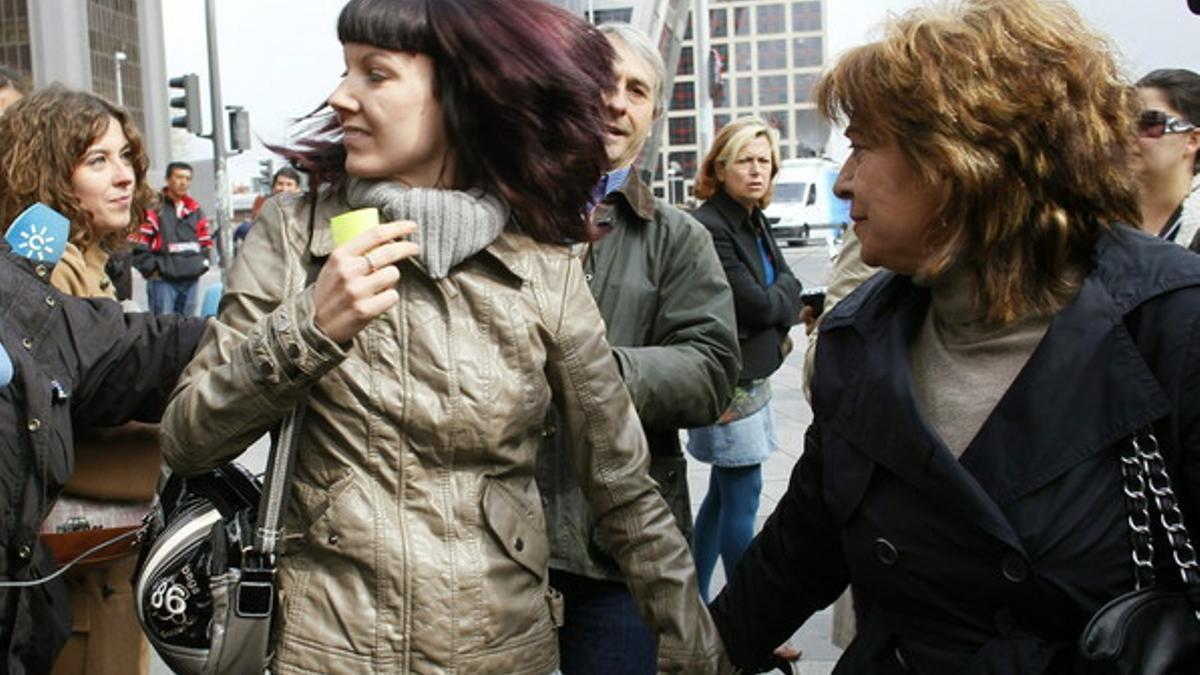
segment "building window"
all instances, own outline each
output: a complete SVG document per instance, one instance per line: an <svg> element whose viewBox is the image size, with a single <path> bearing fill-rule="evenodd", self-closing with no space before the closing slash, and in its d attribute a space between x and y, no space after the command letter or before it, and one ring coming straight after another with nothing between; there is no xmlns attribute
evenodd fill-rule
<svg viewBox="0 0 1200 675"><path fill-rule="evenodd" d="M779 69L783 69L787 68L787 45L786 40L780 39L776 40L762 40L758 42L758 70Z"/></svg>
<svg viewBox="0 0 1200 675"><path fill-rule="evenodd" d="M747 77L741 77L737 79L737 106L745 108L753 107L753 91L752 86L753 78Z"/></svg>
<svg viewBox="0 0 1200 675"><path fill-rule="evenodd" d="M774 4L772 5L765 5L757 7L756 16L756 25L758 34L776 34L785 32L786 28L786 19L785 17L786 5L782 4Z"/></svg>
<svg viewBox="0 0 1200 675"><path fill-rule="evenodd" d="M686 76L694 74L693 51L692 47L683 47L680 52L679 63L676 74L680 76Z"/></svg>
<svg viewBox="0 0 1200 675"><path fill-rule="evenodd" d="M810 66L818 66L822 65L822 37L810 37L808 38L797 38L793 40L793 67L798 68Z"/></svg>
<svg viewBox="0 0 1200 675"><path fill-rule="evenodd" d="M668 120L670 145L676 146L681 145L690 145L696 143L696 122L695 117L687 116L689 117L673 117Z"/></svg>
<svg viewBox="0 0 1200 675"><path fill-rule="evenodd" d="M731 118L730 114L714 114L714 134L717 133L730 122Z"/></svg>
<svg viewBox="0 0 1200 675"><path fill-rule="evenodd" d="M742 72L747 72L752 70L753 66L751 61L752 47L750 42L741 42L734 45L735 52L734 65L733 71Z"/></svg>
<svg viewBox="0 0 1200 675"><path fill-rule="evenodd" d="M728 19L726 10L722 8L710 10L710 38L722 38L728 36Z"/></svg>
<svg viewBox="0 0 1200 675"><path fill-rule="evenodd" d="M792 31L799 32L817 31L821 30L821 10L819 2L794 2L792 5Z"/></svg>
<svg viewBox="0 0 1200 675"><path fill-rule="evenodd" d="M687 179L695 177L697 159L696 161L696 152L670 152L668 158L668 165L677 164L679 168L680 175Z"/></svg>
<svg viewBox="0 0 1200 675"><path fill-rule="evenodd" d="M788 131L788 113L785 109L778 111L770 111L762 113L762 117L766 123L777 131L781 140L786 140L789 138Z"/></svg>
<svg viewBox="0 0 1200 675"><path fill-rule="evenodd" d="M812 100L813 88L818 78L818 74L814 73L802 73L794 76L794 102L799 103L808 102Z"/></svg>
<svg viewBox="0 0 1200 675"><path fill-rule="evenodd" d="M788 95L787 87L788 79L786 75L778 75L774 76L763 76L758 78L759 92L758 99L759 105L774 105L787 103Z"/></svg>
<svg viewBox="0 0 1200 675"><path fill-rule="evenodd" d="M815 156L826 141L829 133L829 124L817 114L814 109L798 110L795 115L795 123L793 137L796 141L796 157L802 157Z"/></svg>
<svg viewBox="0 0 1200 675"><path fill-rule="evenodd" d="M630 23L632 18L633 8L617 8L619 9L596 10L594 13L595 20L591 22L597 25L607 23Z"/></svg>
<svg viewBox="0 0 1200 675"><path fill-rule="evenodd" d="M785 160L790 158L791 150L791 146L786 143L781 143L779 148L780 154L780 159Z"/></svg>
<svg viewBox="0 0 1200 675"><path fill-rule="evenodd" d="M735 35L740 36L749 36L751 32L750 15L750 7L738 7L733 9L734 15L734 23Z"/></svg>
<svg viewBox="0 0 1200 675"><path fill-rule="evenodd" d="M677 82L674 84L670 108L672 110L690 110L696 107L694 82Z"/></svg>

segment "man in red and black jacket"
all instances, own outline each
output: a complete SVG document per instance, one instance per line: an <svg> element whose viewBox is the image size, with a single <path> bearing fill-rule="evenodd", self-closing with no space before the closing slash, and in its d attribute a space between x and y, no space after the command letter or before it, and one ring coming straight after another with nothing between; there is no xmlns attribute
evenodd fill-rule
<svg viewBox="0 0 1200 675"><path fill-rule="evenodd" d="M147 290L150 309L154 314L176 313L192 316L196 311L198 279L208 270L212 243L208 222L198 203L188 195L193 173L192 166L182 162L172 162L167 166L166 183L158 207L147 211L145 221L131 238L134 243L133 265L147 280Z"/></svg>

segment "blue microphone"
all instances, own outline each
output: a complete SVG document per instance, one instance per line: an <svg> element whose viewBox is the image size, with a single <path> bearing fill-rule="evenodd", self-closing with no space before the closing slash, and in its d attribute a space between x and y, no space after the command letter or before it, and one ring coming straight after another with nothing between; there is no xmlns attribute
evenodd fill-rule
<svg viewBox="0 0 1200 675"><path fill-rule="evenodd" d="M70 224L67 218L50 207L41 203L35 203L19 214L9 227L5 239L11 246L14 253L34 261L56 264L62 256L69 238Z"/></svg>
<svg viewBox="0 0 1200 675"><path fill-rule="evenodd" d="M3 344L0 344L0 388L7 386L12 378L13 372L13 368L11 360L6 350L4 349Z"/></svg>

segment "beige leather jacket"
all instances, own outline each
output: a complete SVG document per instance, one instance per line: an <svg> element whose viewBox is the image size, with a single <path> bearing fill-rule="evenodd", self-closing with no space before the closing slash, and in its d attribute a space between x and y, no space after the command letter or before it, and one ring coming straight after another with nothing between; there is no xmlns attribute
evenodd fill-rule
<svg viewBox="0 0 1200 675"><path fill-rule="evenodd" d="M518 674L545 675L558 667L555 627L547 588L547 536L533 469L547 407L556 401L578 449L575 465L607 543L629 580L642 612L658 635L660 672L715 673L724 650L699 596L691 554L648 473L648 455L642 429L620 378L580 266L567 252L510 231L437 282L412 263L401 263L400 303L361 332L349 346L333 344L314 326L312 290L304 290L307 265L331 253L328 218L349 208L337 197L325 197L317 206L310 243L307 202L287 196L267 201L229 277L218 321L212 322L164 417L164 452L173 469L192 473L236 456L307 395L308 402L286 523L289 536L277 581L281 595L274 672Z"/></svg>

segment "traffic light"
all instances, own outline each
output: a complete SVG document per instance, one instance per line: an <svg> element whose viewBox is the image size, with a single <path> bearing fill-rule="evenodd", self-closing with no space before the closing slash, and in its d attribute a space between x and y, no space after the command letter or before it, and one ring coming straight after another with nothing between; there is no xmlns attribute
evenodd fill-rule
<svg viewBox="0 0 1200 675"><path fill-rule="evenodd" d="M230 131L230 147L233 152L238 153L251 149L251 138L249 112L240 106L227 106Z"/></svg>
<svg viewBox="0 0 1200 675"><path fill-rule="evenodd" d="M170 98L170 107L183 109L183 115L174 117L171 122L173 127L182 128L195 135L202 136L202 124L201 107L198 76L194 74L188 74L168 79L169 87L182 90L181 95Z"/></svg>
<svg viewBox="0 0 1200 675"><path fill-rule="evenodd" d="M260 191L269 195L273 187L272 182L274 169L273 168L273 160L268 159L264 160L259 160L260 170L259 180L261 187Z"/></svg>

